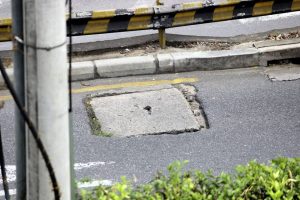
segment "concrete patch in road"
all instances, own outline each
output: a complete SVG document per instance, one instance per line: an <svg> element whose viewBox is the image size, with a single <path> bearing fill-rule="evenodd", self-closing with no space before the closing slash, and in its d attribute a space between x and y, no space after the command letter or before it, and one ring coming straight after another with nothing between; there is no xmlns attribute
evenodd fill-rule
<svg viewBox="0 0 300 200"><path fill-rule="evenodd" d="M191 110L191 104L187 101L185 96L179 89L172 87L163 89L121 94L113 94L109 96L91 97L87 103L87 105L93 112L94 116L90 116L91 120L96 120L100 123L97 128L101 128L101 132L118 137L122 137L153 134L176 134L184 132L191 132L200 130L202 128L207 127L199 119L200 114Z"/></svg>
<svg viewBox="0 0 300 200"><path fill-rule="evenodd" d="M265 71L265 73L270 80L273 81L291 81L295 80L300 79L300 65L289 64L289 65L282 67L284 66L276 66L268 68Z"/></svg>

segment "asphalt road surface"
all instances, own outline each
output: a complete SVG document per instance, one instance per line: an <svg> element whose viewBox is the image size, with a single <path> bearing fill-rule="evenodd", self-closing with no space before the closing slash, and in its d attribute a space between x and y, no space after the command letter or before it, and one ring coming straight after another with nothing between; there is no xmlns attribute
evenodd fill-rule
<svg viewBox="0 0 300 200"><path fill-rule="evenodd" d="M87 94L78 94L73 96L74 108L74 134L76 170L77 179L88 177L94 180L103 179L108 184L118 181L120 176L124 175L141 183L149 181L157 170L165 169L167 165L176 160L189 160L188 168L195 168L203 170L213 169L217 173L224 171L231 172L236 164L244 164L253 159L264 162L279 156L300 157L300 80L285 82L270 82L263 73L263 69L244 69L242 70L233 70L176 74L100 80L85 82L92 85L160 79L173 79L179 77L194 77L199 78L199 82L192 84L197 87L199 97L202 101L211 126L209 130L192 133L186 133L178 135L163 135L126 138L104 138L92 136L88 123L88 118L82 100ZM238 35L258 33L278 29L300 27L300 12L284 14L191 26L180 28L169 29L168 32L185 35L209 36L218 37L230 37ZM4 109L0 111L0 122L4 142L6 161L9 171L11 189L14 189L15 162L14 151L15 145L13 128L14 114L13 101L7 101ZM137 7L144 5L154 5L155 1L145 0L128 1L118 0L100 0L78 1L73 0L74 11L99 10L105 9ZM154 33L154 31L140 31L136 32L129 32L76 37L75 42L84 42L110 40ZM10 0L0 0L0 17L10 17ZM0 43L0 51L12 48L10 43ZM80 83L75 83L73 87L81 87ZM167 4L178 2L167 0ZM0 190L0 200L3 196ZM1 96L4 91L0 91Z"/></svg>
<svg viewBox="0 0 300 200"><path fill-rule="evenodd" d="M144 76L136 77L86 81L84 85L114 84L128 82L152 80L163 80L181 77L193 77L200 80L193 84L198 90L197 95L202 102L210 124L210 129L192 133L185 133L178 135L154 135L125 138L105 138L97 136L92 136L88 122L87 114L82 100L86 97L87 93L73 95L74 111L74 132L76 171L77 179L89 177L93 180L105 180L104 184L110 184L120 180L120 176L126 176L130 179L142 183L149 181L157 170L166 169L167 165L176 160L189 160L188 169L200 169L204 171L211 169L217 173L224 172L232 172L235 166L239 164L245 164L251 160L255 159L260 162L265 162L279 156L300 157L300 80L281 82L272 82L266 77L262 68L244 69L186 73L167 75ZM14 116L13 101L7 101L4 109L0 111L0 122L3 134L6 160L10 170L11 188L14 188L14 141L13 122ZM75 83L73 87L78 88L83 87L80 83ZM1 91L0 96L6 93Z"/></svg>

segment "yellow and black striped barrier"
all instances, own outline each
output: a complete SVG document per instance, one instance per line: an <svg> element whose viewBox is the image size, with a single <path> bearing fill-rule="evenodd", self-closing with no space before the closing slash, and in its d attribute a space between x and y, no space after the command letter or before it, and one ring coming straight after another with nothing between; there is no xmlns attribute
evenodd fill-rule
<svg viewBox="0 0 300 200"><path fill-rule="evenodd" d="M154 14L153 8L149 7L144 8L128 9L121 9L101 11L84 12L80 13L74 13L72 17L71 23L73 31L71 35L83 35L103 33L115 32L136 30L153 29L153 22L152 17Z"/></svg>
<svg viewBox="0 0 300 200"><path fill-rule="evenodd" d="M12 27L12 23L11 19L0 19L0 42L3 41L7 41L11 40Z"/></svg>
<svg viewBox="0 0 300 200"><path fill-rule="evenodd" d="M245 18L275 14L296 11L300 11L300 0L260 0L248 1L232 0L227 3L216 5L208 6L202 5L198 5L199 9L192 9L180 12L176 12L170 16L169 23L163 24L166 28L186 25L197 24L230 20Z"/></svg>
<svg viewBox="0 0 300 200"><path fill-rule="evenodd" d="M67 20L67 24L71 22L72 28L72 33L68 33L68 35L84 35L106 33L128 31L151 29L162 29L174 27L205 23L253 17L296 11L300 11L300 0L228 0L222 3L214 3L213 0L208 3L195 2L172 5L173 6L165 6L161 5L154 7L146 7L131 9L122 9L101 11L81 12L72 14L72 20ZM0 41L6 41L11 40L11 19L0 19Z"/></svg>

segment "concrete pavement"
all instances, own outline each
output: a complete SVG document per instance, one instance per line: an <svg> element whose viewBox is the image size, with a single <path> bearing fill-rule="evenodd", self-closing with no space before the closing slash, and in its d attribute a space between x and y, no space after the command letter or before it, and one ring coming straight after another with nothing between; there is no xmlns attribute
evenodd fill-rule
<svg viewBox="0 0 300 200"><path fill-rule="evenodd" d="M200 81L194 85L199 89L198 96L202 102L210 124L210 129L194 133L189 133L178 135L142 136L144 137L118 139L114 138L101 138L97 139L93 137L85 138L87 126L82 123L76 124L77 145L76 154L77 159L84 158L85 162L92 158L98 160L111 160L117 162L112 166L94 169L84 172L81 176L88 176L117 181L122 174L130 178L136 177L138 183L149 181L157 169L164 169L171 162L175 160L190 160L189 168L199 168L203 170L212 169L218 173L222 171L231 171L235 165L245 163L253 159L263 162L278 156L299 157L300 153L300 114L300 86L299 81L285 82L271 82L262 74L262 70L235 70L186 74L178 76L197 76ZM76 113L84 112L84 106L77 105ZM88 119L75 114L75 121ZM86 140L82 141L83 136ZM87 159L86 155L90 155Z"/></svg>
<svg viewBox="0 0 300 200"><path fill-rule="evenodd" d="M103 132L114 137L123 137L144 135L171 134L175 134L198 131L206 124L200 124L196 118L191 108L191 106L182 92L178 89L167 85L165 88L163 87L159 89L150 87L148 91L137 92L127 93L129 92L119 93L108 93L104 96L96 95L90 98L86 103L91 123L90 122L94 134L101 136ZM94 129L99 127L99 131ZM90 114L94 112L94 116ZM97 124L95 128L95 122Z"/></svg>

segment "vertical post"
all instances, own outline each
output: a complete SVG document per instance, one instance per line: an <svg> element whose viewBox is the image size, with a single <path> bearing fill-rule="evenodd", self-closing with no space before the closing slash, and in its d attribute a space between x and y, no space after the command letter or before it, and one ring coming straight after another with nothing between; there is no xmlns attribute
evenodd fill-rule
<svg viewBox="0 0 300 200"><path fill-rule="evenodd" d="M156 0L156 5L159 5L157 6L162 5L164 4L160 1L162 0Z"/></svg>
<svg viewBox="0 0 300 200"><path fill-rule="evenodd" d="M159 43L161 48L164 49L166 48L166 37L165 28L160 28L158 29L159 33ZM156 0L156 5L158 6L165 5L160 1L162 0Z"/></svg>
<svg viewBox="0 0 300 200"><path fill-rule="evenodd" d="M166 36L165 29L163 28L161 28L157 31L159 31L159 43L161 48L164 49L166 48Z"/></svg>
<svg viewBox="0 0 300 200"><path fill-rule="evenodd" d="M14 77L16 94L21 102L23 107L25 106L24 87L24 64L23 49L23 45L15 41L15 36L23 40L23 0L12 0L12 33L13 49ZM18 108L15 106L15 124L16 156L16 187L17 191L16 198L17 200L21 200L25 199L26 195L26 159L25 136L25 123L19 112Z"/></svg>
<svg viewBox="0 0 300 200"><path fill-rule="evenodd" d="M75 199L76 197L76 188L77 190L75 179L74 160L74 156L73 151L74 153L74 148L73 143L74 145L73 134L73 119L72 90L72 46L73 42L72 37L72 27L71 23L72 17L72 0L68 0L68 8L69 14L67 22L67 29L68 27L67 33L69 33L69 44L68 48L69 62L68 74L68 78L69 86L68 84L69 90L69 132L70 152L70 162L71 166L70 170L71 170L70 176L71 180L71 199Z"/></svg>
<svg viewBox="0 0 300 200"><path fill-rule="evenodd" d="M68 109L69 105L68 94L68 76L66 43L65 5L65 1L57 0L24 0L24 36L25 68L26 74L25 78L26 94L26 106L30 117L36 126L54 169L61 195L61 199L67 200L71 200L71 175L70 150L69 123L69 116ZM27 200L52 199L54 198L53 190L46 166L37 148L34 140L28 129L26 133L27 167Z"/></svg>

